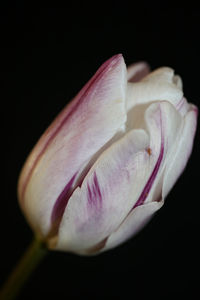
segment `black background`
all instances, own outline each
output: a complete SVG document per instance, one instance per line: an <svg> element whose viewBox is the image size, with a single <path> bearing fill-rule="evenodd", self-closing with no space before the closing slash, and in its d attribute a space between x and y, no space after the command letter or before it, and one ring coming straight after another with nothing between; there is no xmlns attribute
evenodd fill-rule
<svg viewBox="0 0 200 300"><path fill-rule="evenodd" d="M1 232L0 263L0 283L2 283L31 240L32 234L18 207L16 194L17 178L26 156L50 122L64 106L81 88L105 60L117 53L122 53L127 64L140 60L147 60L153 69L165 65L173 68L182 76L184 84L184 92L189 101L199 105L200 94L199 90L200 50L199 42L200 20L200 10L190 3L180 5L146 2L111 1L88 4L84 1L73 1L64 6L48 2L47 6L35 2L18 1L5 4L1 11L1 53L4 94L1 101L3 125L1 132L3 153L1 158L3 167L2 172L3 178L2 187L0 228ZM53 297L57 299L136 299L180 297L186 296L190 299L195 299L199 293L199 174L199 129L195 141L194 150L187 168L168 197L164 206L145 229L134 238L122 246L96 257L87 258L65 253L51 252L27 283L19 299L44 299Z"/></svg>

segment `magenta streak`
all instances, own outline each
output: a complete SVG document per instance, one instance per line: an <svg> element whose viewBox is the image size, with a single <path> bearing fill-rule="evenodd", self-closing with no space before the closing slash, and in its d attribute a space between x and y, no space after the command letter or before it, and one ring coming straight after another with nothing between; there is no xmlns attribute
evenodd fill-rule
<svg viewBox="0 0 200 300"><path fill-rule="evenodd" d="M84 170L79 176L79 178L77 178L76 177L78 173L77 171L66 185L65 187L58 197L55 203L52 211L51 218L52 227L54 227L58 228L68 202L74 191L77 187L81 187L83 181L90 170L91 166L89 163ZM76 183L74 186L73 184L75 180L76 179Z"/></svg>
<svg viewBox="0 0 200 300"><path fill-rule="evenodd" d="M134 208L143 204L153 184L159 169L161 163L163 158L164 152L164 147L162 143L159 156L155 166L151 175L141 194L139 198L135 204L132 209L133 210Z"/></svg>
<svg viewBox="0 0 200 300"><path fill-rule="evenodd" d="M138 206L143 205L146 198L153 184L159 169L164 155L164 140L163 135L162 128L161 126L161 142L160 153L158 159L154 168L151 175L150 175L149 179L142 192L139 198L132 208L129 212L128 214L119 226L118 228L120 227L122 223L126 220L129 215L133 210L135 208ZM91 251L93 254L94 249L96 249L98 251L103 248L104 248L109 237L108 235L104 240L90 249L88 249L89 254ZM160 119L162 120L161 117L160 115ZM159 197L159 199L158 202L160 199ZM162 122L161 125L162 126ZM160 112L161 114L161 111Z"/></svg>
<svg viewBox="0 0 200 300"><path fill-rule="evenodd" d="M131 210L131 211L136 207L144 204L145 199L146 199L153 184L156 177L162 161L164 153L164 140L162 126L162 121L161 112L160 110L160 114L161 132L161 140L160 153L158 159L152 172L141 194L139 198Z"/></svg>
<svg viewBox="0 0 200 300"><path fill-rule="evenodd" d="M65 187L57 199L54 205L51 216L51 220L52 224L54 224L58 222L62 218L65 208L66 207L69 200L74 190L72 187L74 181L77 174L77 172L71 179Z"/></svg>
<svg viewBox="0 0 200 300"><path fill-rule="evenodd" d="M138 200L128 214L124 220L126 220L127 216L132 212L134 208L143 204L152 186L159 169L161 163L163 158L164 153L164 149L163 142L161 142L161 147L159 156L153 171L150 177L141 194ZM98 251L104 247L106 243L109 236L108 236L102 241L87 251L92 252L94 252L94 249L98 249L96 250ZM91 192L90 192L88 188L88 195L89 197ZM119 228L124 221L123 221L118 228ZM101 246L101 247L99 246L100 244Z"/></svg>
<svg viewBox="0 0 200 300"><path fill-rule="evenodd" d="M57 134L77 109L80 104L86 99L88 94L89 94L91 87L96 83L94 82L100 80L111 65L113 62L112 66L113 66L118 63L119 59L119 57L121 57L120 53L119 55L116 55L104 63L98 70L95 74L85 86L79 93L76 98L73 105L69 108L72 108L70 109L65 117L56 129L49 137L45 144L44 143L43 147L36 157L24 181L22 189L22 199L23 199L24 194L30 178L34 169L44 153Z"/></svg>
<svg viewBox="0 0 200 300"><path fill-rule="evenodd" d="M102 196L99 184L97 177L96 172L94 172L94 176L92 185L90 188L89 184L87 184L88 194L88 203L91 205L96 205L94 206L98 207L98 204L102 202Z"/></svg>

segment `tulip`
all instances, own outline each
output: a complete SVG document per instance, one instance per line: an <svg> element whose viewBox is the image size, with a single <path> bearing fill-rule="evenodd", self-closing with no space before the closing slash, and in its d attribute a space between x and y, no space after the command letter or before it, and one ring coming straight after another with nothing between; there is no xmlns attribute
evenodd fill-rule
<svg viewBox="0 0 200 300"><path fill-rule="evenodd" d="M148 65L144 62L131 65L127 70L122 55L118 54L106 61L77 95L61 112L42 136L30 154L21 172L18 187L19 203L30 225L38 238L46 242L50 249L74 252L78 254L88 255L101 252L119 245L137 233L150 219L156 211L162 207L165 198L184 169L191 153L197 122L197 109L193 104L189 104L183 95L181 78L177 76L171 68L164 67L151 72Z"/></svg>

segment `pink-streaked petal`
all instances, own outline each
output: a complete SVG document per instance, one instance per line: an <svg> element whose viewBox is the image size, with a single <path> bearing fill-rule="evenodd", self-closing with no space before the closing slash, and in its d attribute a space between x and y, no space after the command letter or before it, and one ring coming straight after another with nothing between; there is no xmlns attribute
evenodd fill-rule
<svg viewBox="0 0 200 300"><path fill-rule="evenodd" d="M150 105L147 109L145 115L145 120L146 124L150 137L150 141L149 154L151 159L156 153L156 160L154 160L154 166L142 191L141 195L135 203L132 209L147 202L152 201L157 201L157 199L161 193L161 186L160 182L163 175L166 164L168 158L172 153L171 149L180 131L182 122L182 119L180 115L173 106L168 102L164 101L162 102L157 102ZM160 130L156 129L160 127Z"/></svg>
<svg viewBox="0 0 200 300"><path fill-rule="evenodd" d="M196 133L197 120L198 110L194 105L190 105L189 111L188 112L183 119L181 128L177 137L174 143L171 156L168 158L168 162L167 164L163 181L163 199L167 195L181 174L182 173L191 154L194 139L195 131Z"/></svg>
<svg viewBox="0 0 200 300"><path fill-rule="evenodd" d="M151 202L135 208L128 216L118 229L109 236L102 251L105 251L113 248L121 244L136 234L148 223L155 213L158 210L162 207L163 203L163 201L159 201L161 202Z"/></svg>
<svg viewBox="0 0 200 300"><path fill-rule="evenodd" d="M133 64L129 66L128 65L127 72L127 78L129 82L137 82L144 78L145 76L149 74L150 70L150 69L149 65L145 62L138 62Z"/></svg>
<svg viewBox="0 0 200 300"><path fill-rule="evenodd" d="M162 160L159 164L159 168L157 171L155 166L154 172L156 169L156 176L151 175L154 177L154 181L152 185L151 189L148 193L148 197L145 203L155 201L157 201L161 194L162 188L162 182L165 170L168 163L170 157L174 155L176 150L173 146L175 141L177 140L179 135L181 131L183 121L181 116L174 107L173 105L168 102L164 101L157 104L159 108L161 116L162 124L162 136L160 152L160 158L162 155ZM159 139L155 136L155 131L151 130L151 137L152 141ZM155 102L155 104L150 105L150 109L154 109L154 105L157 107ZM159 161L159 156L158 159ZM157 163L158 165L158 160ZM153 146L152 147L153 150Z"/></svg>
<svg viewBox="0 0 200 300"><path fill-rule="evenodd" d="M181 125L181 120L180 116L177 112L173 106L166 102L162 102L159 106L151 105L147 112L146 117L150 122L152 114L156 109L160 109L160 115L162 122L162 133L163 139L161 139L161 146L160 153L154 168L140 196L135 204L127 216L122 223L115 232L111 234L105 242L102 251L107 250L114 247L133 236L135 234L148 222L156 210L157 211L163 204L164 198L161 197L162 191L162 187L163 175L166 167L166 163L170 154L170 149L173 144L173 141L176 137L180 131ZM159 114L157 114L157 119L159 124ZM154 113L154 121L156 115Z"/></svg>
<svg viewBox="0 0 200 300"><path fill-rule="evenodd" d="M86 177L81 188L78 188L73 194L69 201L61 222L56 249L67 249L74 252L85 253L103 241L114 231L119 227L133 210L147 202L156 201L157 194L156 185L159 181L162 175L168 151L173 139L177 132L180 119L176 116L179 115L173 106L166 102L151 104L145 115L146 127L150 140L146 137L144 130L135 130L131 131L121 139L114 144L101 155Z"/></svg>
<svg viewBox="0 0 200 300"><path fill-rule="evenodd" d="M87 175L81 187L76 189L70 199L64 213L60 226L58 236L58 241L56 249L67 249L67 250L80 253L85 251L89 248L98 243L113 231L121 222L133 205L132 195L137 198L141 192L142 187L139 183L145 178L149 165L148 154L146 150L149 144L148 135L142 130L130 131L127 135L115 143L101 155Z"/></svg>
<svg viewBox="0 0 200 300"><path fill-rule="evenodd" d="M125 98L127 79L126 67L122 55L117 55L112 58L103 64L93 77L79 93L72 102L72 103L65 108L41 138L29 157L21 174L19 185L19 196L22 208L27 216L33 228L40 226L40 231L43 235L47 234L51 226L51 215L56 199L61 199L60 196L71 181L75 174L83 168L97 151L103 147L118 131L123 131L126 120L125 102ZM57 211L58 215L62 215L61 211ZM56 207L63 207L61 204Z"/></svg>
<svg viewBox="0 0 200 300"><path fill-rule="evenodd" d="M197 111L195 107L191 105L191 109L183 121L173 107L166 103L165 106L165 121L163 120L164 130L167 124L168 130L164 134L166 155L163 163L161 166L156 178L155 183L147 197L145 204L134 207L124 221L119 227L106 241L102 251L110 249L120 244L134 235L145 226L146 223L150 220L153 215L164 203L164 199L185 166L186 163L191 152L196 125L196 117ZM189 143L187 145L188 139L190 133ZM167 147L169 151L166 151ZM170 119L171 117L172 125Z"/></svg>
<svg viewBox="0 0 200 300"><path fill-rule="evenodd" d="M25 165L21 174L19 186L18 188L19 192L20 199L23 198L23 193L25 189L27 183L38 161L44 153L46 149L53 141L59 132L63 130L65 126L69 123L70 119L74 118L77 113L76 110L81 110L77 112L79 114L83 108L83 104L92 101L92 96L99 84L103 85L103 81L107 79L108 75L114 71L120 68L120 64L123 70L124 69L122 73L126 73L125 69L125 65L123 59L121 55L116 55L104 63L98 70L95 74L81 90L77 95L61 112L51 124L41 137L40 139L30 154L28 158L28 165L29 166ZM126 85L123 81L120 87L124 88L123 85ZM98 87L97 92L103 92ZM125 91L121 91L124 97ZM108 87L109 83L108 81L106 85Z"/></svg>
<svg viewBox="0 0 200 300"><path fill-rule="evenodd" d="M152 72L141 80L140 82L134 83L128 83L127 90L127 111L131 110L135 106L141 104L149 103L155 101L168 101L176 106L178 102L182 99L183 95L182 89L174 83L174 72L172 69L164 67Z"/></svg>
<svg viewBox="0 0 200 300"><path fill-rule="evenodd" d="M175 182L182 172L186 164L191 153L194 137L196 129L197 117L197 108L193 105L191 105L189 111L182 122L177 134L173 147L170 152L166 160L166 166L164 170L164 176L159 176L157 186L157 193L154 189L154 200L152 203L152 193L147 196L151 199L147 199L146 204L134 208L118 229L107 238L101 251L105 251L119 245L130 238L134 235L146 225L157 210L161 208L164 202L164 199L173 186ZM161 198L163 201L159 201Z"/></svg>

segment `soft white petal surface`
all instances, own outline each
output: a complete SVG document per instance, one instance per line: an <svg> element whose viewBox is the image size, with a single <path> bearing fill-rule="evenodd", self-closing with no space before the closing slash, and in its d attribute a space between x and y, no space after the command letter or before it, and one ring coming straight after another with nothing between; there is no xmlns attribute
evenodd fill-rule
<svg viewBox="0 0 200 300"><path fill-rule="evenodd" d="M181 88L179 84L174 83L174 72L172 69L164 67L157 70L151 73L145 77L139 82L135 83L128 83L127 92L127 109L128 111L138 104L143 104L148 103L154 101L162 101L166 100L176 106L178 102L182 99L183 93Z"/></svg>
<svg viewBox="0 0 200 300"><path fill-rule="evenodd" d="M101 251L105 251L115 247L121 244L132 237L134 235L144 227L150 220L156 211L160 209L163 205L163 201L159 201L161 202L151 202L135 208L121 225L118 230L115 231L108 239L105 246Z"/></svg>
<svg viewBox="0 0 200 300"><path fill-rule="evenodd" d="M151 189L148 194L144 204L136 207L132 210L116 231L113 232L109 237L102 251L110 249L120 244L131 237L139 231L151 218L156 211L161 208L164 202L164 196L162 199L163 175L168 161L170 156L174 154L175 148L171 150L173 143L174 139L179 136L183 122L179 114L172 105L166 102L162 102L159 106L160 111L162 120L163 149L164 150L163 157L153 183ZM147 113L147 117L151 116L151 110L156 110L156 105L152 104Z"/></svg>
<svg viewBox="0 0 200 300"><path fill-rule="evenodd" d="M142 129L137 131L132 131L119 141L114 144L107 150L103 153L94 165L84 180L82 186L76 189L69 201L62 219L59 230L58 241L56 249L66 250L77 252L85 251L99 242L113 231L123 220L132 206L134 199L137 199L143 187L141 183L149 168L147 148L149 143L148 135Z"/></svg>
<svg viewBox="0 0 200 300"><path fill-rule="evenodd" d="M181 98L183 99L179 99L181 100L177 103L176 108L183 117L184 117L189 110L190 109L190 105L187 101L185 97Z"/></svg>
<svg viewBox="0 0 200 300"><path fill-rule="evenodd" d="M165 104L167 109L165 112L166 119L163 123L165 130L167 124L168 130L164 133L165 145L165 150L166 154L165 159L161 165L153 186L146 200L146 204L134 208L118 229L112 234L110 236L106 242L105 247L101 250L104 251L110 249L124 242L135 234L150 220L153 215L164 203L164 199L183 170L187 162L191 152L196 127L197 109L192 105L184 120L169 104ZM173 126L171 123L172 120Z"/></svg>
<svg viewBox="0 0 200 300"><path fill-rule="evenodd" d="M163 185L163 198L165 198L177 180L180 175L183 171L190 156L192 149L194 137L196 129L197 121L197 109L194 105L190 105L190 109L184 118L182 122L181 128L178 135L174 142L173 147L171 151L171 154L168 159L164 176Z"/></svg>
<svg viewBox="0 0 200 300"><path fill-rule="evenodd" d="M51 215L55 202L65 187L72 178L88 161L95 153L119 131L123 131L126 119L125 102L125 98L127 79L126 67L123 59L121 55L117 55L108 61L101 67L90 81L80 92L70 105L61 113L43 136L32 152L22 172L19 183L19 194L21 205L31 225L36 231L40 231L45 236L51 228ZM28 172L31 173L27 182ZM23 185L25 187L23 196Z"/></svg>

